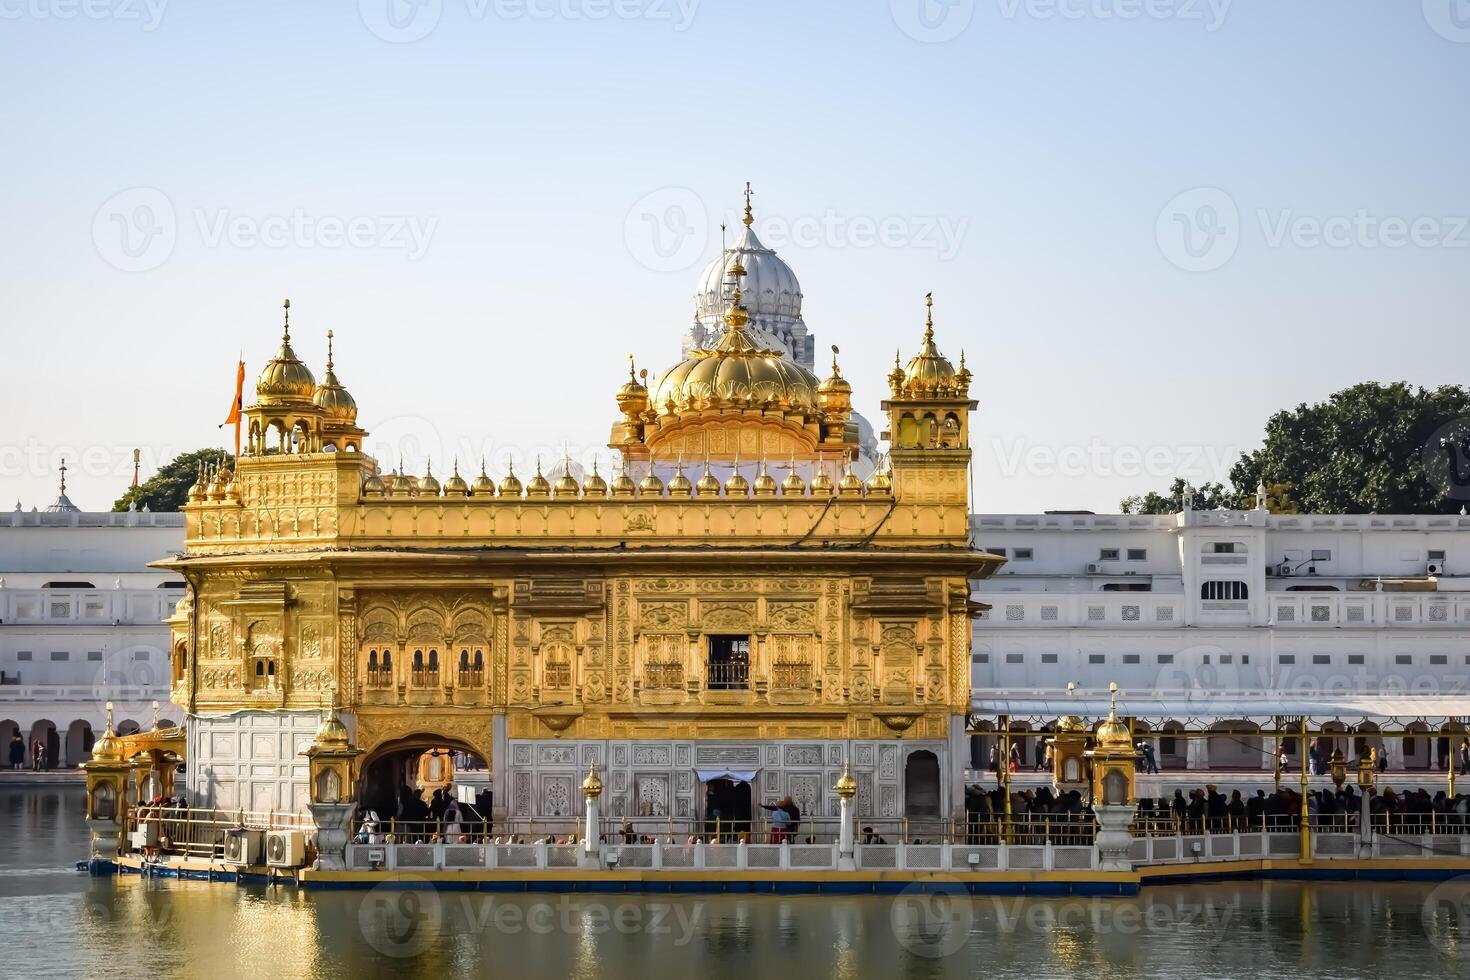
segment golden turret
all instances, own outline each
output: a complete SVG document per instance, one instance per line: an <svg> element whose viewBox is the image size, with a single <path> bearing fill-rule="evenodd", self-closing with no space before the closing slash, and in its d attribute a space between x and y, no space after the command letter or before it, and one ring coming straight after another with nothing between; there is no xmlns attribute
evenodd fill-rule
<svg viewBox="0 0 1470 980"><path fill-rule="evenodd" d="M725 495L729 497L745 497L749 495L749 483L740 471L740 463L737 455L735 459L732 475L726 481L724 485Z"/></svg>
<svg viewBox="0 0 1470 980"><path fill-rule="evenodd" d="M290 302L288 298L283 304L285 312L282 341L279 351L263 368L256 381L256 397L258 405L312 405L317 386L312 373L296 354L290 345L289 322Z"/></svg>
<svg viewBox="0 0 1470 980"><path fill-rule="evenodd" d="M342 386L334 372L333 331L327 330L328 356L325 376L315 390L313 397L313 402L327 420L348 425L355 425L358 409L355 401L351 394Z"/></svg>
<svg viewBox="0 0 1470 980"><path fill-rule="evenodd" d="M798 472L796 460L793 454L790 462L788 475L782 480L781 487L783 496L805 496L806 484Z"/></svg>
<svg viewBox="0 0 1470 980"><path fill-rule="evenodd" d="M754 495L758 497L774 497L777 493L777 482L768 472L764 458L760 464L759 470L753 485Z"/></svg>
<svg viewBox="0 0 1470 980"><path fill-rule="evenodd" d="M457 458L454 462L452 476L444 483L444 497L466 497L469 493L469 486L458 473Z"/></svg>
<svg viewBox="0 0 1470 980"><path fill-rule="evenodd" d="M535 473L525 489L525 497L530 498L547 498L550 494L551 486L542 473L540 458L538 456ZM502 484L502 495L504 490Z"/></svg>
<svg viewBox="0 0 1470 980"><path fill-rule="evenodd" d="M720 483L711 471L708 457L706 456L704 469L696 485L697 494L701 497L718 497L720 492Z"/></svg>
<svg viewBox="0 0 1470 980"><path fill-rule="evenodd" d="M501 497L521 498L523 491L522 482L515 476L512 463L508 463L507 475L500 483L498 492Z"/></svg>
<svg viewBox="0 0 1470 980"><path fill-rule="evenodd" d="M603 498L608 494L608 485L598 470L598 461L594 459L591 473L583 480L582 491L584 497Z"/></svg>
<svg viewBox="0 0 1470 980"><path fill-rule="evenodd" d="M676 471L668 484L668 495L672 498L688 498L692 496L693 486L683 471L683 463L681 457L676 464Z"/></svg>
<svg viewBox="0 0 1470 980"><path fill-rule="evenodd" d="M482 456L482 465L480 473L475 479L471 487L471 493L478 497L489 497L495 494L495 486L493 480L489 478L486 470L484 458Z"/></svg>
<svg viewBox="0 0 1470 980"><path fill-rule="evenodd" d="M553 489L553 496L559 499L573 499L579 495L579 485L572 472L572 464L569 454L564 454L564 458L561 473L556 482Z"/></svg>
<svg viewBox="0 0 1470 980"><path fill-rule="evenodd" d="M419 480L418 491L418 496L435 497L440 496L441 486L438 480L433 476L430 461L426 460L426 475Z"/></svg>

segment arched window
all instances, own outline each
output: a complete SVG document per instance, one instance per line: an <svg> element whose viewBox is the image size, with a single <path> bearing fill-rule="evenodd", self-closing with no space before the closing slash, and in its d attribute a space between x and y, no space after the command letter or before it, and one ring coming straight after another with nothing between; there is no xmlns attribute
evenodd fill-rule
<svg viewBox="0 0 1470 980"><path fill-rule="evenodd" d="M378 669L378 659L376 650L370 650L367 665L369 670L373 671Z"/></svg>
<svg viewBox="0 0 1470 980"><path fill-rule="evenodd" d="M386 648L382 653L382 668L385 670L389 670L392 666L391 651Z"/></svg>
<svg viewBox="0 0 1470 980"><path fill-rule="evenodd" d="M470 663L468 650L462 650L460 654L459 664L460 670L467 670Z"/></svg>
<svg viewBox="0 0 1470 980"><path fill-rule="evenodd" d="M424 664L423 653L422 649L415 649L413 656L413 668L416 670L422 669Z"/></svg>
<svg viewBox="0 0 1470 980"><path fill-rule="evenodd" d="M431 649L428 655L428 666L430 670L436 670L439 667L437 650Z"/></svg>

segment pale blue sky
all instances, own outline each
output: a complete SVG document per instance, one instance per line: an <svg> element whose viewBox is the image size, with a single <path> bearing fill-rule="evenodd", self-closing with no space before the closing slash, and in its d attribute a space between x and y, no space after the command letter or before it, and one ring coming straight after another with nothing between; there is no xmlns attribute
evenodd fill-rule
<svg viewBox="0 0 1470 980"><path fill-rule="evenodd" d="M0 326L0 502L44 505L54 493L54 461L70 455L72 499L100 510L125 486L133 445L149 459L225 439L218 429L242 346L250 379L278 341L280 299L292 297L297 350L321 373L327 327L337 331L337 367L370 430L426 441L442 474L447 454L589 452L606 441L627 351L654 372L676 361L697 277L751 179L762 233L796 269L820 352L836 342L861 409L875 419L894 348L917 345L924 292L934 290L939 344L954 357L963 345L976 376L978 509L1115 508L1119 496L1164 485L1173 472L1208 479L1257 440L1269 412L1369 378L1432 385L1470 381L1469 252L1470 4L1459 0L1027 0L718 3L713 0L465 0L208 3L192 0L0 0ZM685 229L695 233L661 256L647 222ZM310 219L299 240L273 240L281 216Z"/></svg>

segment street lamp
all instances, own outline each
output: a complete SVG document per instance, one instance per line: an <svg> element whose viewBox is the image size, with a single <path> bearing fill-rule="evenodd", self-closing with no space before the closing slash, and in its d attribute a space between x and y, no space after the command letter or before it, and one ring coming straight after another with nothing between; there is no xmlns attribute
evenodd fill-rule
<svg viewBox="0 0 1470 980"><path fill-rule="evenodd" d="M1337 789L1341 791L1347 777L1346 762L1344 754L1340 748L1335 748L1330 758L1330 776Z"/></svg>

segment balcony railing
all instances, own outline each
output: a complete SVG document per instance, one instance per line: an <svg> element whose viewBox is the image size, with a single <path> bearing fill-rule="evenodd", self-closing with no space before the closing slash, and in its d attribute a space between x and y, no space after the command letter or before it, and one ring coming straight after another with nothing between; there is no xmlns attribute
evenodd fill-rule
<svg viewBox="0 0 1470 980"><path fill-rule="evenodd" d="M746 690L749 686L749 663L745 661L711 661L707 666L707 687L711 690Z"/></svg>
<svg viewBox="0 0 1470 980"><path fill-rule="evenodd" d="M543 673L543 687L557 689L566 689L571 687L571 667L569 663L551 662L544 665Z"/></svg>
<svg viewBox="0 0 1470 980"><path fill-rule="evenodd" d="M801 691L812 689L812 665L808 662L786 662L773 664L771 670L771 684L773 689Z"/></svg>
<svg viewBox="0 0 1470 980"><path fill-rule="evenodd" d="M432 667L414 667L411 672L411 682L413 687L439 687L439 669L436 665Z"/></svg>

